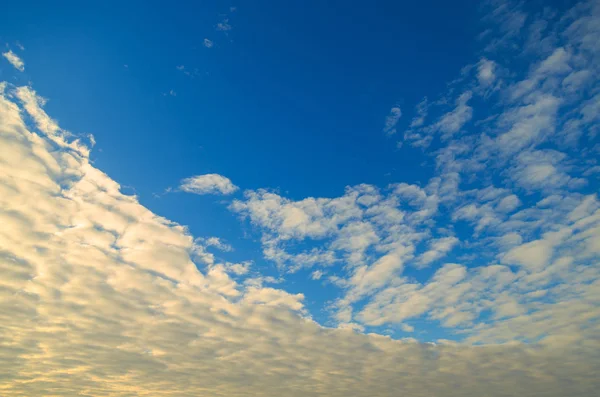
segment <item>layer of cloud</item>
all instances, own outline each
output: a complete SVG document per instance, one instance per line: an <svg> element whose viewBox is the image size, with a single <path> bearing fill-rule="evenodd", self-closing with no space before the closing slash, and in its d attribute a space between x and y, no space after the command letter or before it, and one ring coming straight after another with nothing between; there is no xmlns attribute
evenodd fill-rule
<svg viewBox="0 0 600 397"><path fill-rule="evenodd" d="M559 346L511 344L476 347L448 342L425 344L354 332L352 325L337 329L324 328L300 314L305 312L302 294L291 294L279 289L238 285L225 271L226 266L205 255L183 227L151 213L132 196L122 195L119 185L89 163L88 153L26 124L22 117L25 104L0 96L0 140L4 151L0 162L1 192L0 266L3 276L0 281L0 367L4 377L0 387L3 396L42 395L170 396L209 395L246 396L393 396L400 390L407 396L440 395L450 396L561 395L592 395L599 385L595 374L600 371L593 341ZM456 285L465 275L457 265L445 268L439 282ZM571 213L572 221L584 222L597 205L589 203ZM42 109L31 104L29 115L49 120ZM22 98L36 97L27 87L16 90Z"/></svg>

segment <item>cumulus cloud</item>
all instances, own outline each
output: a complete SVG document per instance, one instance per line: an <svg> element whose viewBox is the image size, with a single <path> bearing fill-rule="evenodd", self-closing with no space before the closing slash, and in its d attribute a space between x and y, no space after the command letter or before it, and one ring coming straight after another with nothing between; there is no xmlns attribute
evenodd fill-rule
<svg viewBox="0 0 600 397"><path fill-rule="evenodd" d="M16 69L22 72L24 71L25 67L25 65L21 58L14 53L10 50L9 51L2 53L3 57L7 59Z"/></svg>
<svg viewBox="0 0 600 397"><path fill-rule="evenodd" d="M217 194L228 195L233 193L238 190L238 187L233 184L230 179L218 174L204 174L183 179L179 187L182 191L190 193L202 195L207 194Z"/></svg>

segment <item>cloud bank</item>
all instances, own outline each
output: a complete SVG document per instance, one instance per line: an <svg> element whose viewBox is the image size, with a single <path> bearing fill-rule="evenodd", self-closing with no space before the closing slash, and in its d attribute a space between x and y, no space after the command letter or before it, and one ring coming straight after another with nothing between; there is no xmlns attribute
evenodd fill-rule
<svg viewBox="0 0 600 397"><path fill-rule="evenodd" d="M477 347L452 343L422 344L415 341L395 341L383 336L358 334L349 329L326 329L303 315L303 296L271 288L240 285L196 244L185 228L149 212L133 197L120 193L119 185L89 163L88 150L76 140L68 140L34 100L36 94L28 87L13 88L3 83L0 101L0 138L3 149L1 195L0 265L3 276L0 280L0 368L4 379L0 387L3 396L42 395L128 396L133 395L174 396L203 395L252 396L390 396L402 391L405 396L456 395L590 395L598 386L597 342L590 340L583 344L554 346L514 344ZM26 112L38 127L53 126L43 130L23 121Z"/></svg>

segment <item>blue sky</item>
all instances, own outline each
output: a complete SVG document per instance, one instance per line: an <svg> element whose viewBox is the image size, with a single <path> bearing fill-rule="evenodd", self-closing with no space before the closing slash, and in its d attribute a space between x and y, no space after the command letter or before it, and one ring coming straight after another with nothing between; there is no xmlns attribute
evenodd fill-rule
<svg viewBox="0 0 600 397"><path fill-rule="evenodd" d="M397 104L407 111L426 95L436 95L473 56L479 23L474 17L476 10L465 3L461 8L438 2L400 5L391 3L368 7L348 7L342 3L323 6L320 2L276 5L262 3L232 5L227 2L169 8L132 2L115 14L116 3L100 5L70 4L61 9L37 7L31 16L31 4L12 5L6 16L5 42L27 42L28 76L20 76L24 82L35 76L36 88L50 99L46 108L68 130L92 133L98 143L92 155L95 164L140 198L140 202L164 216L189 226L195 236L218 236L243 247L230 255L237 260L255 260L265 267L271 265L260 258L260 245L246 239L237 219L214 197L188 197L178 194L154 197L186 176L216 172L229 177L244 189L275 188L291 198L336 197L348 186L367 182L381 187L396 181L419 182L432 176L431 167L413 167L426 159L422 153L397 149L394 141L380 132L391 105ZM305 274L289 287L301 293L306 286ZM335 292L316 289L314 299L335 296ZM227 19L232 30L220 31L217 25ZM425 11L432 6L439 10L433 15ZM214 44L210 49L204 45L205 37Z"/></svg>
<svg viewBox="0 0 600 397"><path fill-rule="evenodd" d="M6 221L16 231L6 234L6 261L31 264L31 270L15 272L14 289L42 297L53 288L73 304L95 299L77 294L81 285L103 299L106 285L116 297L140 309L137 326L166 339L139 338L118 344L153 352L144 365L171 365L162 358L169 350L191 366L195 359L169 343L180 337L144 317L151 311L193 330L197 323L183 307L216 316L190 345L207 343L221 332L225 348L265 320L260 336L279 338L278 329L304 329L311 346L331 343L328 338L339 339L338 353L344 355L354 346L386 352L380 363L397 360L397 341L407 344L427 342L458 347L457 360L486 361L472 346L482 344L510 356L530 353L503 349L505 343L541 344L550 357L561 349L571 350L575 361L591 369L583 350L599 351L594 335L600 316L600 221L599 48L600 4L595 0L528 2L493 0L478 3L429 0L417 2L207 2L200 4L149 2L64 2L59 5L25 1L8 4L0 17L2 117L5 149ZM235 331L213 331L225 323L223 312L239 319ZM286 363L287 345L280 342L268 352ZM315 374L329 395L349 395ZM79 318L65 307L56 324ZM205 366L230 356L207 352ZM111 330L116 339L129 335L125 325ZM108 321L114 306L97 308ZM322 369L354 376L354 369ZM554 390L569 391L557 379Z"/></svg>

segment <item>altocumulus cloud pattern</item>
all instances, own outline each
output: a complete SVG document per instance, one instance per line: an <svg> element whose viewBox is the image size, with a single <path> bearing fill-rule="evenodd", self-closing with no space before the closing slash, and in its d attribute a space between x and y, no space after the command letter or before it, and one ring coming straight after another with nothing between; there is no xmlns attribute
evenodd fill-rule
<svg viewBox="0 0 600 397"><path fill-rule="evenodd" d="M209 246L227 252L235 248L215 238L194 238L187 228L151 212L90 161L90 144L77 134L64 130L43 108L45 101L31 86L0 83L0 396L458 396L595 396L600 385L600 202L597 195L600 148L596 139L600 112L600 2L584 0L559 17L549 12L527 17L519 5L491 2L487 7L494 26L483 37L485 57L466 67L440 100L423 100L413 112L392 103L383 122L383 135L392 135L403 149L430 152L436 175L420 185L398 182L385 187L364 184L348 187L340 197L292 199L269 189L247 190L225 206L258 233L264 259L274 262L284 277L308 269L342 294L327 305L332 323L320 324L307 307L305 295L267 286L276 281L249 271L253 263L228 263L209 252ZM426 342L384 335L382 327L396 326L411 334L418 326L416 320L437 322L460 337ZM214 173L184 179L181 189L192 193L230 195L239 189L227 178ZM522 74L511 70L510 54L514 47L524 47L534 58ZM406 269L431 270L429 279L420 282L405 273ZM26 64L13 51L4 56L21 72ZM452 228L461 221L470 227L470 238L464 238ZM400 122L412 112L414 116L403 131ZM452 262L444 259L456 249L463 250ZM217 30L232 30L226 19ZM505 56L494 59L500 48Z"/></svg>

